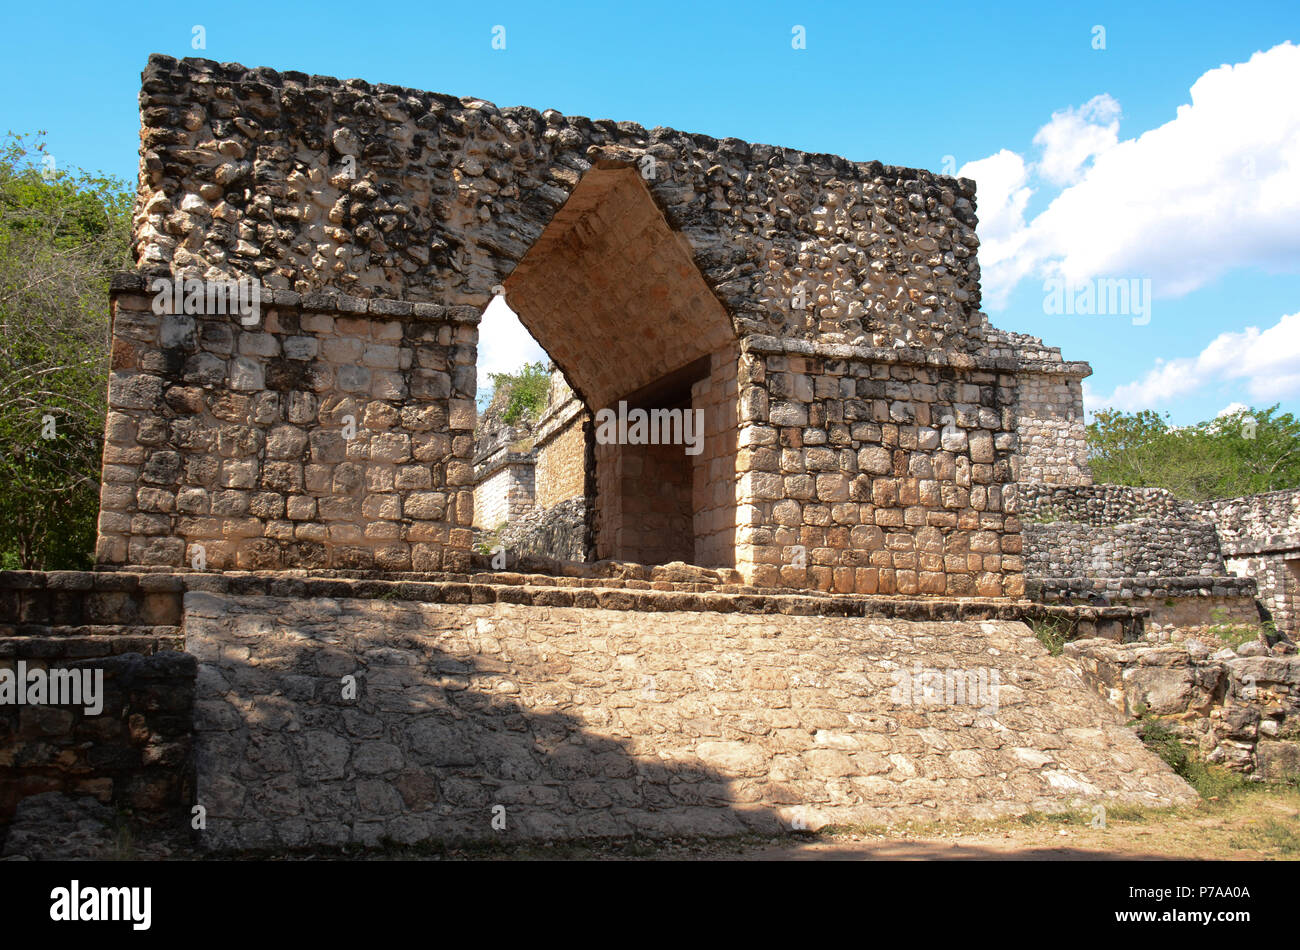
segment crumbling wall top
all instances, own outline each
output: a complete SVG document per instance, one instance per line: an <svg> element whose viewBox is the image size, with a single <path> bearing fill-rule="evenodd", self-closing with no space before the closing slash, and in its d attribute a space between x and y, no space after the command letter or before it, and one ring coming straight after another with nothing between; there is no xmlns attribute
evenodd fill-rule
<svg viewBox="0 0 1300 950"><path fill-rule="evenodd" d="M134 248L140 270L206 278L257 277L269 288L308 293L326 290L405 301L483 306L533 244L585 174L595 168L634 167L742 336L754 333L865 346L939 348L968 352L983 346L973 182L917 170L608 120L594 120L387 85L154 55L143 74L141 175Z"/></svg>

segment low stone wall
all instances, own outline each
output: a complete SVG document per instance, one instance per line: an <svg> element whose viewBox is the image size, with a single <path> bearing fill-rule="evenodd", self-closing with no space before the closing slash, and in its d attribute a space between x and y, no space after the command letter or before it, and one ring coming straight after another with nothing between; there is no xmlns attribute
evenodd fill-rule
<svg viewBox="0 0 1300 950"><path fill-rule="evenodd" d="M1225 576L1227 572L1219 550L1213 525L1148 519L1107 526L1072 523L1025 523L1023 533L1027 549L1026 570L1033 577L1084 577L1092 579L1099 589L1105 589L1107 582L1162 577L1204 577Z"/></svg>
<svg viewBox="0 0 1300 950"><path fill-rule="evenodd" d="M1300 778L1300 657L1294 653L1241 656L1229 648L1212 654L1207 646L1193 640L1182 644L1116 643L1095 639L1067 643L1064 654L1078 661L1088 680L1113 707L1128 717L1160 717L1179 736L1194 744L1202 756L1232 769L1272 780ZM1262 652L1258 644L1250 652Z"/></svg>
<svg viewBox="0 0 1300 950"><path fill-rule="evenodd" d="M7 822L23 797L52 791L91 796L150 816L190 802L191 708L196 667L193 658L182 653L182 577L162 574L0 571L0 675L44 678L48 670L102 672L103 688L98 711L87 712L87 705L26 704L0 689L0 823Z"/></svg>
<svg viewBox="0 0 1300 950"><path fill-rule="evenodd" d="M34 571L0 571L0 659L14 648L11 641L21 637L31 650L39 650L46 641L58 640L49 646L55 653L80 658L130 652L149 654L161 649L183 649L181 633L183 580L178 575L122 572Z"/></svg>
<svg viewBox="0 0 1300 950"><path fill-rule="evenodd" d="M1124 602L1148 609L1149 613L1145 626L1148 633L1157 633L1170 629L1192 632L1203 629L1209 631L1224 628L1258 626L1260 622L1259 610L1251 589L1247 586L1237 593L1216 594L1212 585L1208 590L1201 588L1196 597L1180 597L1169 594L1138 596Z"/></svg>
<svg viewBox="0 0 1300 950"><path fill-rule="evenodd" d="M1062 660L1050 658L1025 626L1014 622L928 623L735 614L656 613L651 624L639 611L537 607L504 603L461 606L348 598L312 598L192 591L186 596L187 634L201 669L196 706L198 800L208 811L204 841L212 848L282 847L427 839L648 834L716 834L836 822L889 822L966 815L991 817L1091 800L1159 804L1192 801L1192 792L1147 751ZM939 700L908 692L913 680L937 672ZM943 698L945 671L971 690ZM978 688L1000 682L992 697Z"/></svg>
<svg viewBox="0 0 1300 950"><path fill-rule="evenodd" d="M1278 630L1300 637L1300 489L1206 502L1196 507L1199 513L1214 524L1219 534L1227 569L1237 575L1253 578L1258 586L1260 599Z"/></svg>
<svg viewBox="0 0 1300 950"><path fill-rule="evenodd" d="M514 565L516 556L530 555L565 561L584 561L587 555L587 508L583 498L575 498L557 504L547 510L537 509L511 522L488 542L494 546L499 544L505 550L508 564Z"/></svg>
<svg viewBox="0 0 1300 950"><path fill-rule="evenodd" d="M78 659L73 638L60 643L8 637L0 641L0 670L60 670L102 672L102 706L97 713L75 705L19 705L0 702L0 824L8 822L21 799L49 791L89 796L129 809L139 816L156 816L191 803L192 706L197 665L189 654L165 651L146 656L134 652L91 659Z"/></svg>
<svg viewBox="0 0 1300 950"><path fill-rule="evenodd" d="M1113 589L1144 578L1209 577L1226 574L1214 526L1197 518L1194 509L1163 489L1148 489L1114 485L1054 486L1031 484L1020 486L1019 496L1024 524L1027 575L1037 578L1083 577L1091 579L1098 590Z"/></svg>
<svg viewBox="0 0 1300 950"><path fill-rule="evenodd" d="M1026 591L1030 596L1048 603L1098 600L1148 609L1148 629L1209 629L1219 625L1258 624L1255 579L1231 574L1223 559L1215 526L1202 518L1198 510L1164 490L1110 485L1054 486L1031 484L1020 486L1020 503L1025 521L1023 531L1026 559Z"/></svg>
<svg viewBox="0 0 1300 950"><path fill-rule="evenodd" d="M1099 580L1088 578L1032 578L1027 585L1027 595L1046 604L1104 604L1129 607L1143 611L1146 615L1141 632L1158 632L1172 627L1186 631L1212 629L1220 626L1257 625L1261 620L1253 580L1231 576L1199 577L1108 578Z"/></svg>

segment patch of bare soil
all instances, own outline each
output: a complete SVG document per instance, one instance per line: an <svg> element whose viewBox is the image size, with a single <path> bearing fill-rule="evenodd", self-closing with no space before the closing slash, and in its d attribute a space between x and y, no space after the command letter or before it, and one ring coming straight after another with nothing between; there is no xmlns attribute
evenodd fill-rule
<svg viewBox="0 0 1300 950"><path fill-rule="evenodd" d="M1152 860L1300 860L1300 790L1270 789L1243 793L1223 802L1212 801L1190 808L1108 815L1102 828L1098 816L1083 813L1003 822L995 826L886 832L848 829L819 834L814 838L736 853L733 857L746 860Z"/></svg>

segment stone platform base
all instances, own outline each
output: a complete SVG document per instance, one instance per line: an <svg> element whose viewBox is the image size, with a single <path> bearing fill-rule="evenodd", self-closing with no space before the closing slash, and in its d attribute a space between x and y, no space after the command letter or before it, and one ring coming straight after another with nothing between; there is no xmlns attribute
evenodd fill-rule
<svg viewBox="0 0 1300 950"><path fill-rule="evenodd" d="M310 597L251 580L185 592L186 647L200 662L195 708L197 800L207 810L206 847L269 848L459 839L731 833L852 823L885 824L950 817L992 817L1114 803L1159 806L1193 802L1196 794L1140 743L1119 714L1084 684L1067 659L1050 657L1023 623L1006 619L929 620L726 611L704 608L641 610L633 601L606 607L515 594L422 600L366 589L367 596L328 596L322 586ZM685 592L644 591L638 597L682 597Z"/></svg>

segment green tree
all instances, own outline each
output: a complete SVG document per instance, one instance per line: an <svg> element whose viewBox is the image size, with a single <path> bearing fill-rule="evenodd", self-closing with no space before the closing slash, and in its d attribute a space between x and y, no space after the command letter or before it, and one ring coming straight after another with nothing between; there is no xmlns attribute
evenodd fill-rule
<svg viewBox="0 0 1300 950"><path fill-rule="evenodd" d="M492 403L499 404L504 401L501 418L506 425L513 425L521 420L535 422L545 408L550 381L550 374L545 364L536 362L525 364L521 369L513 373L489 373L493 386Z"/></svg>
<svg viewBox="0 0 1300 950"><path fill-rule="evenodd" d="M0 142L0 566L47 569L89 567L93 559L105 409L108 346L108 283L112 273L129 266L131 191L124 182L76 169L58 169L39 138L10 134Z"/></svg>
<svg viewBox="0 0 1300 950"><path fill-rule="evenodd" d="M1265 409L1245 409L1192 426L1176 427L1153 411L1126 413L1110 410L1098 412L1087 428L1090 462L1096 482L1164 488L1182 498L1193 501L1236 496L1300 487L1300 421L1275 405Z"/></svg>

